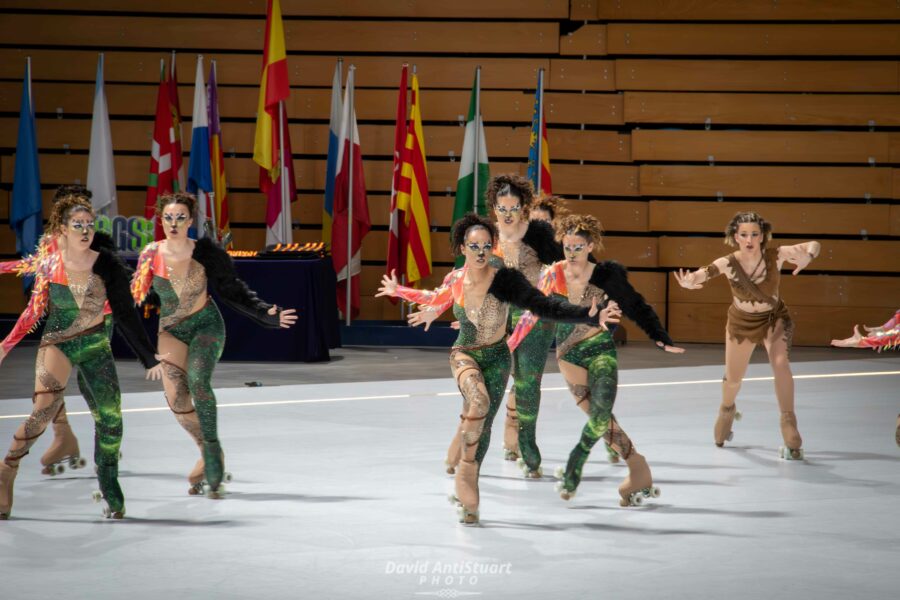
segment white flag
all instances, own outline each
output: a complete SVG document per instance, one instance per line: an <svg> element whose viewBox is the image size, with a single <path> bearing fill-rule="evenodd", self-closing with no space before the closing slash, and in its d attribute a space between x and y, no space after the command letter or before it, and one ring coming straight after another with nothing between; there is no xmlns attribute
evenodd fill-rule
<svg viewBox="0 0 900 600"><path fill-rule="evenodd" d="M87 188L92 192L92 204L95 211L99 214L114 216L118 214L112 140L106 98L104 88L104 56L101 52L98 60L90 144L87 180Z"/></svg>

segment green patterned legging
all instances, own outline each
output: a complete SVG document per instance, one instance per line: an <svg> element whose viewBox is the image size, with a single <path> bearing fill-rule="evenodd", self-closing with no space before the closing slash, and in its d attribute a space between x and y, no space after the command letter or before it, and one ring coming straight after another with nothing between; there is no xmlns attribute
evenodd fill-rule
<svg viewBox="0 0 900 600"><path fill-rule="evenodd" d="M122 511L124 507L124 496L118 481L118 459L122 433L121 398L118 379L107 333L101 325L79 336L51 345L40 347L36 362L36 369L42 389L35 392L35 400L33 412L16 433L13 444L5 460L11 466L17 466L20 459L26 454L61 408L65 381L59 381L51 372L57 369L47 363L47 356L51 348L57 348L78 371L81 378L79 383L84 386L85 398L95 422L95 444L94 459L97 467L99 487L111 511Z"/></svg>
<svg viewBox="0 0 900 600"><path fill-rule="evenodd" d="M628 458L632 449L630 439L618 428L612 412L617 392L617 356L613 339L609 332L604 331L578 343L566 352L560 359L587 370L588 386L567 382L578 403L588 402L588 420L583 429L579 442L570 454L563 478L563 488L569 491L574 491L580 483L583 469L593 447L600 438L604 437Z"/></svg>
<svg viewBox="0 0 900 600"><path fill-rule="evenodd" d="M224 471L224 457L217 433L217 417L216 400L211 383L212 374L224 348L225 340L225 332L224 321L216 305L210 300L205 307L176 324L165 330L188 347L186 364L183 369L187 374L187 385L194 402L203 437L203 453L206 480L212 489L216 491L221 483Z"/></svg>
<svg viewBox="0 0 900 600"><path fill-rule="evenodd" d="M526 465L532 471L537 471L541 464L541 456L536 439L536 422L539 410L541 382L548 353L554 337L555 329L552 324L540 321L521 342L512 355L513 365L513 389L515 393L516 413L518 420L519 450ZM522 314L521 310L514 310L512 317L512 327L514 328Z"/></svg>
<svg viewBox="0 0 900 600"><path fill-rule="evenodd" d="M450 355L451 369L463 398L463 409L457 438L461 443L461 450L463 458L481 463L489 447L492 423L501 404L510 373L510 355L505 339L494 344L476 348L454 348Z"/></svg>

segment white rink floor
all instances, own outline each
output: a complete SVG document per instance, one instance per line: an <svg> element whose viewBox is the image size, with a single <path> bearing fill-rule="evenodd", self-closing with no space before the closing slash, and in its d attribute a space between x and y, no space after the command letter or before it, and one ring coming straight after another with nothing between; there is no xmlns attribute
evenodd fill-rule
<svg viewBox="0 0 900 600"><path fill-rule="evenodd" d="M121 478L129 517L121 522L105 521L89 498L96 487L90 468L51 479L40 475L39 458L51 439L46 433L23 463L17 481L13 519L0 525L0 598L7 600L50 598L456 598L756 598L827 599L895 597L900 581L900 454L893 437L900 405L900 359L794 363L797 392L798 415L807 461L786 463L776 456L781 441L771 381L746 381L737 403L745 418L736 424L734 441L723 450L713 446L711 430L719 399L722 366L622 371L616 415L650 465L663 496L642 508L619 509L616 489L627 468L608 464L601 444L595 450L576 498L566 504L556 496L552 478L526 482L514 465L501 459L502 421L495 424L492 446L482 470L482 527L463 527L445 499L453 480L443 473L442 461L461 404L451 379L230 389L218 390L220 429L228 469L236 477L222 502L187 496L185 476L197 457L197 450L167 410L161 393L127 394ZM557 374L545 376L539 435L547 474L563 464L584 422ZM0 404L0 443L6 445L31 403L25 398ZM70 420L90 458L92 420L76 413ZM769 377L768 365L752 365L748 377ZM68 396L69 413L85 410L81 398ZM867 376L826 377L820 375L869 372Z"/></svg>

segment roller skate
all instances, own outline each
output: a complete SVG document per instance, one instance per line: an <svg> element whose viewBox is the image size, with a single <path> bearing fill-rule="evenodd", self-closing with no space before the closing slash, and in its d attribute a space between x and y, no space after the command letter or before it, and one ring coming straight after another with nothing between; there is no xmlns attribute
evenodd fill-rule
<svg viewBox="0 0 900 600"><path fill-rule="evenodd" d="M543 477L543 472L541 467L539 466L535 469L531 469L528 465L523 458L517 458L517 465L522 471L526 479L539 479Z"/></svg>
<svg viewBox="0 0 900 600"><path fill-rule="evenodd" d="M206 478L205 487L206 497L212 499L221 499L225 497L225 488L222 484L226 479L227 474L230 481L230 474L224 473L224 455L219 440L203 441L203 451L204 469Z"/></svg>
<svg viewBox="0 0 900 600"><path fill-rule="evenodd" d="M189 495L200 495L204 493L204 462L201 457L196 463L188 478L190 486L188 492Z"/></svg>
<svg viewBox="0 0 900 600"><path fill-rule="evenodd" d="M797 427L797 420L794 411L785 411L781 413L781 428L784 444L779 450L780 457L786 460L804 460L804 453L802 449L802 440Z"/></svg>
<svg viewBox="0 0 900 600"><path fill-rule="evenodd" d="M50 446L41 458L41 464L43 465L42 474L52 476L63 473L67 465L71 470L83 468L87 465L85 458L81 457L77 440L68 423L53 423L54 438Z"/></svg>
<svg viewBox="0 0 900 600"><path fill-rule="evenodd" d="M118 482L118 465L98 465L98 481L100 490L93 492L93 499L97 504L103 500L108 504L103 508L102 513L105 518L118 520L123 519L125 515L124 498L121 488Z"/></svg>
<svg viewBox="0 0 900 600"><path fill-rule="evenodd" d="M716 446L723 447L725 442L733 439L732 425L735 420L740 421L742 417L742 413L736 410L736 404L729 406L721 405L719 411L714 428L714 438Z"/></svg>
<svg viewBox="0 0 900 600"><path fill-rule="evenodd" d="M0 461L0 520L5 520L9 519L13 502L13 489L14 483L18 470L18 464L15 468L10 466L4 461Z"/></svg>
<svg viewBox="0 0 900 600"><path fill-rule="evenodd" d="M659 498L661 489L652 485L652 475L644 457L634 451L626 460L629 470L629 474L618 489L620 497L620 506L624 507L631 506L639 506L643 504L646 498Z"/></svg>
<svg viewBox="0 0 900 600"><path fill-rule="evenodd" d="M455 495L450 496L450 501L457 506L459 522L466 525L473 525L478 524L480 520L478 507L479 503L478 476L479 466L475 461L462 459L458 466L455 479Z"/></svg>
<svg viewBox="0 0 900 600"><path fill-rule="evenodd" d="M507 413L505 423L503 448L504 460L511 461L516 461L520 459L519 440L519 421L515 407L511 407L507 403L506 408Z"/></svg>
<svg viewBox="0 0 900 600"><path fill-rule="evenodd" d="M558 480L555 489L562 499L567 501L574 497L581 480L583 466L588 458L589 452L579 443L571 453L565 469L561 467L556 469L555 476Z"/></svg>

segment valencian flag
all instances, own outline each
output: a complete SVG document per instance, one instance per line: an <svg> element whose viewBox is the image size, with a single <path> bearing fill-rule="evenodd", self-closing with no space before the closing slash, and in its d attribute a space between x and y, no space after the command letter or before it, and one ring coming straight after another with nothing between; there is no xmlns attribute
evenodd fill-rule
<svg viewBox="0 0 900 600"><path fill-rule="evenodd" d="M325 194L323 206L322 225L322 241L330 247L331 241L334 205L334 182L337 162L339 141L339 132L342 115L342 68L343 60L338 58L333 78L327 157L325 187Z"/></svg>
<svg viewBox="0 0 900 600"><path fill-rule="evenodd" d="M182 121L178 91L178 86L176 66L176 52L172 51L170 69L167 79L167 84L169 104L169 109L171 114L173 138L172 145L172 165L174 174L173 187L174 191L184 191L186 182L183 160Z"/></svg>
<svg viewBox="0 0 900 600"><path fill-rule="evenodd" d="M531 180L537 192L552 193L549 153L549 145L547 135L545 112L543 104L543 76L544 70L540 69L538 73L538 83L535 98L530 141L527 174L527 178Z"/></svg>
<svg viewBox="0 0 900 600"><path fill-rule="evenodd" d="M432 271L428 179L421 111L421 99L417 75L414 70L412 77L412 104L403 156L397 205L402 214L401 227L403 234L405 262L404 272L408 282L412 285L430 275Z"/></svg>
<svg viewBox="0 0 900 600"><path fill-rule="evenodd" d="M291 216L290 204L294 201L296 193L286 110L285 105L290 93L283 25L279 0L268 0L265 40L255 137L253 159L260 167L260 190L267 195L266 223L267 227L266 244L292 243Z"/></svg>
<svg viewBox="0 0 900 600"><path fill-rule="evenodd" d="M359 283L361 268L361 248L363 239L370 229L370 223L356 116L352 101L355 67L350 65L343 105L343 114L340 131L340 141L335 183L334 217L332 235L332 258L337 277L337 304L347 320L358 315L360 303ZM350 311L347 306L347 278L351 280L350 293Z"/></svg>
<svg viewBox="0 0 900 600"><path fill-rule="evenodd" d="M404 254L405 244L402 243L401 220L397 196L399 191L404 149L407 136L407 96L408 92L407 79L408 64L403 64L402 68L398 94L398 103L395 127L395 137L390 205L389 234L386 267L386 273L390 274L395 270L400 278L405 274L405 258ZM391 296L390 300L393 304L397 304L397 299Z"/></svg>
<svg viewBox="0 0 900 600"><path fill-rule="evenodd" d="M31 81L31 60L29 56L26 60L26 68L21 99L18 133L16 149L10 219L10 227L15 231L16 241L16 251L23 257L34 252L43 231L39 165Z"/></svg>
<svg viewBox="0 0 900 600"><path fill-rule="evenodd" d="M211 60L209 82L207 87L208 101L208 118L210 141L210 154L213 194L215 227L218 239L226 242L226 248L231 248L231 244L227 189L224 160L222 136L218 105L217 77L216 60Z"/></svg>
<svg viewBox="0 0 900 600"><path fill-rule="evenodd" d="M161 66L153 138L151 146L151 155L150 170L145 205L145 219L155 220L155 240L160 240L164 238L163 227L155 215L157 200L160 195L173 192L175 183L174 179L172 162L174 133L172 115L170 108L168 84L165 75L165 63L162 59Z"/></svg>

